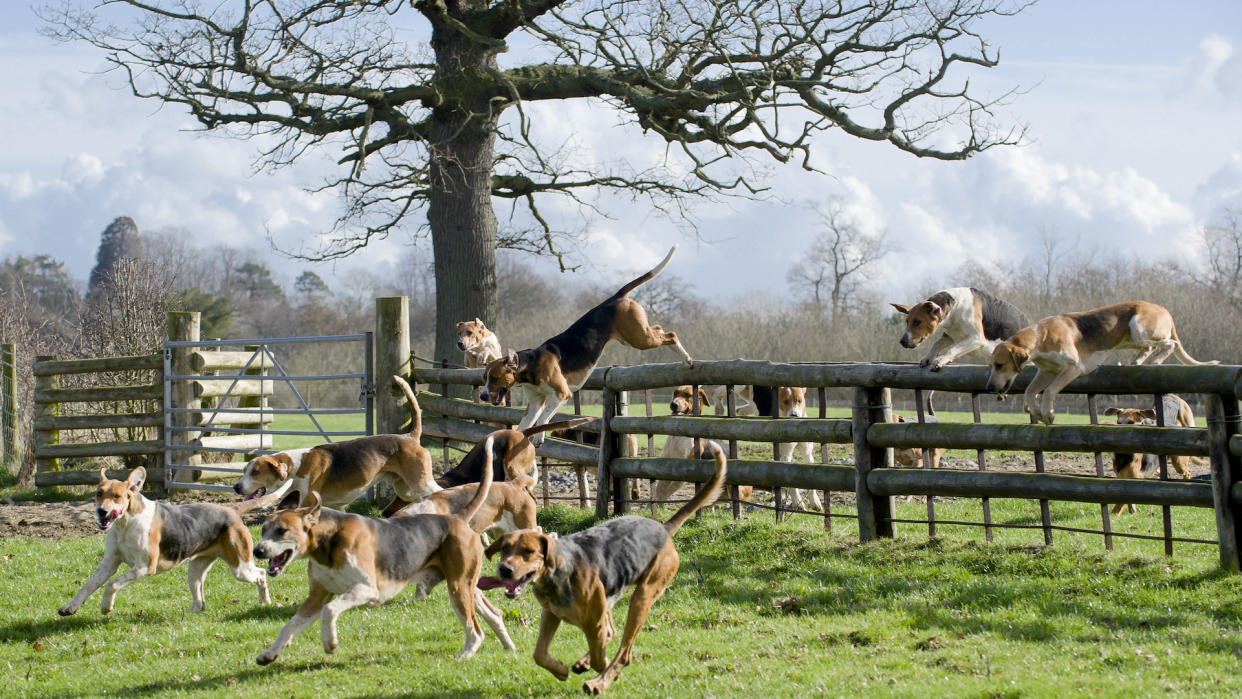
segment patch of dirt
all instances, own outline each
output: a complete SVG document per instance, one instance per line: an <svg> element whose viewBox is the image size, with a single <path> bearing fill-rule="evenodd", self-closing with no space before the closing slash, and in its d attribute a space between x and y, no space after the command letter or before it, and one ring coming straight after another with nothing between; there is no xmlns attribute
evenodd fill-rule
<svg viewBox="0 0 1242 699"><path fill-rule="evenodd" d="M78 502L0 504L0 537L5 538L16 536L52 539L93 535L100 532L96 522L93 502Z"/></svg>

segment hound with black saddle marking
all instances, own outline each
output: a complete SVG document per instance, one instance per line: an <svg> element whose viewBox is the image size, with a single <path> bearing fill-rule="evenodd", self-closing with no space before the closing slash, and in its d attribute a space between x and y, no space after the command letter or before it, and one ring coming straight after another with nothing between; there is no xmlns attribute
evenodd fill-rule
<svg viewBox="0 0 1242 699"><path fill-rule="evenodd" d="M1173 354L1185 365L1217 364L1217 361L1199 362L1186 352L1177 334L1171 314L1164 307L1145 301L1133 301L1109 305L1089 311L1050 316L1024 328L996 347L992 353L987 390L1005 395L1026 362L1033 362L1039 370L1024 393L1024 407L1037 421L1051 425L1054 419L1054 401L1057 394L1076 378L1097 368L1105 351L1119 349L1137 349L1134 364L1159 364ZM1036 398L1042 393L1042 402L1038 404Z"/></svg>
<svg viewBox="0 0 1242 699"><path fill-rule="evenodd" d="M187 560L187 576L192 602L189 612L200 612L204 607L203 582L208 571L217 559L224 559L237 579L257 586L261 603L271 603L264 572L254 565L251 551L252 539L238 513L266 503L255 501L233 508L210 503L171 505L150 500L141 494L146 470L139 466L123 481L107 478L105 469L100 470L100 479L94 497L99 528L107 532L103 560L70 602L59 609L60 616L73 615L91 594L107 582L101 602L101 613L107 614L112 610L117 592L136 580L172 569ZM129 571L109 581L122 562L129 566Z"/></svg>
<svg viewBox="0 0 1242 699"><path fill-rule="evenodd" d="M754 385L744 385L739 387L735 395L741 402L734 408L737 416L748 416L806 418L806 387L773 387ZM778 443L778 460L795 464L794 454L797 449L801 451L806 463L815 463L814 446L811 442ZM720 386L712 391L716 415L727 414L726 386ZM792 494L792 506L798 509L806 509L802 489L789 488ZM807 493L810 509L824 510L817 491L810 489ZM675 391L673 406L678 402L677 392L690 387L679 387Z"/></svg>
<svg viewBox="0 0 1242 699"><path fill-rule="evenodd" d="M422 426L419 406L411 388L401 376L393 376L394 381L405 393L411 412L411 432L405 435L376 435L257 457L247 464L241 478L233 487L234 491L248 499L271 492L278 497L291 489L299 493L299 504L305 504L309 492L317 492L325 506L342 508L362 495L375 480L385 480L393 486L395 497L383 510L386 516L412 501L440 489L433 477L431 456L420 442Z"/></svg>
<svg viewBox="0 0 1242 699"><path fill-rule="evenodd" d="M675 244L667 255L655 268L625 285L610 297L582 316L565 331L545 341L536 348L513 352L488 364L485 370L485 387L480 399L499 405L508 391L516 384L526 385L529 399L528 410L516 428L521 429L547 423L585 382L598 362L607 343L612 339L639 350L671 345L689 366L694 363L674 332L664 332L659 325L649 325L645 309L637 302L627 297L630 292L659 274L667 266L677 248ZM535 446L542 442L543 434L531 437Z"/></svg>
<svg viewBox="0 0 1242 699"><path fill-rule="evenodd" d="M322 507L317 494L312 493L306 507L275 512L264 522L262 539L255 547L254 556L269 560L269 574L276 577L295 558L308 557L309 595L271 645L256 658L258 665L273 663L285 647L317 617L321 616L321 639L325 652L333 653L338 645L336 619L343 611L359 606L374 606L387 601L413 582L422 596L441 581L447 582L451 602L464 628L466 640L457 660L473 657L484 639L475 611L490 625L505 650L514 650L500 614L476 588L483 548L479 536L468 526L486 500L492 479L490 464L474 497L460 515L416 514L386 520L350 514Z"/></svg>
<svg viewBox="0 0 1242 699"><path fill-rule="evenodd" d="M475 532L495 537L511 531L536 527L537 504L531 492L537 480L528 475L520 475L514 480L498 482L493 482L482 505L468 523ZM421 514L435 514L446 515L465 512L481 485L477 483L467 483L437 491L398 510L394 516Z"/></svg>
<svg viewBox="0 0 1242 699"><path fill-rule="evenodd" d="M571 666L575 674L591 669L600 674L583 685L585 692L602 694L632 660L634 641L655 602L672 582L679 567L679 558L672 539L681 526L719 491L726 478L727 463L723 452L713 445L716 469L708 483L665 524L639 516L624 516L562 538L536 530L510 532L491 544L486 551L489 558L499 552L498 578L481 578L480 587L505 587L508 596L516 599L529 584L543 609L534 657L536 663L564 681L570 669L549 654L550 644L562 620L580 628L588 640L589 652ZM630 586L634 588L620 645L610 664L606 656L607 645L616 635L611 609Z"/></svg>
<svg viewBox="0 0 1242 699"><path fill-rule="evenodd" d="M962 356L975 355L985 359L989 358L995 346L1029 324L1027 317L1016 307L982 290L968 287L959 287L940 291L911 307L895 303L891 304L897 311L905 315L905 329L899 341L902 347L912 349L927 341L928 350L918 364L935 372Z"/></svg>

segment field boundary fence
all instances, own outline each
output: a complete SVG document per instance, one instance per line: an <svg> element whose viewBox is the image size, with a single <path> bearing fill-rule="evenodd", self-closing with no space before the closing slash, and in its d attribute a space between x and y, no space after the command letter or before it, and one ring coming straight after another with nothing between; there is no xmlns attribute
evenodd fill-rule
<svg viewBox="0 0 1242 699"><path fill-rule="evenodd" d="M923 526L935 538L937 525L983 526L989 540L996 528L1022 527L1040 531L1048 545L1058 530L1099 534L1109 549L1119 536L1161 540L1168 554L1177 542L1217 545L1224 568L1239 571L1239 542L1242 538L1242 447L1238 399L1242 392L1242 366L1104 366L1070 384L1064 393L1086 395L1091 425L992 424L983 422L982 405L987 367L954 365L933 373L911 364L806 363L792 364L740 360L597 368L582 388L602 392L602 419L581 427L599 446L549 439L536 451L543 457L597 470L596 508L598 516L630 512L632 479L704 482L711 474L709 460L654 458L652 434L722 440L730 445L730 499L735 513L739 512L737 485L771 489L777 518L790 514L782 496L789 487L823 492L825 528L840 516L857 520L861 541L893 536L895 524ZM446 439L477 440L493 428L474 423L515 424L524 411L449 397L448 385L481 385L483 370L412 366L410 382L429 388L418 395L425 412L440 416L423 420L425 433ZM1097 398L1105 396L1148 396L1157 407L1168 393L1206 404L1206 428L1099 424ZM734 391L744 385L805 386L818 400L819 417L774 419L734 416ZM630 397L641 393L649 406L651 392L679 386L725 385L729 403L724 416L632 416ZM933 448L973 450L977 456L974 469L895 468L893 450L921 448L927 461ZM1118 532L1111 525L1108 506L1117 502L1159 506L1164 526L1160 536ZM969 393L973 410L973 423L932 422L921 410L925 391ZM1169 513L1172 507L1213 508L1218 536L1215 540L1175 536ZM1152 454L1159 459L1159 477L1148 481L1106 477L1105 458L1111 453ZM1070 528L1052 522L1049 501L1098 503L1102 509L1100 529ZM1030 499L1041 503L1038 524L1009 524L992 521L989 504L992 498ZM1076 452L1093 455L1096 475L1071 475L1045 472L1044 452ZM980 498L983 511L982 521L945 520L936 516L935 497ZM1166 460L1173 455L1200 457L1210 461L1210 479L1170 480ZM799 441L819 443L821 464L795 464L777 460L777 443ZM1034 472L988 470L988 454L996 450L1029 452ZM827 418L825 390L850 389L853 395L848 418ZM927 496L926 518L897 518L892 500L899 496ZM897 391L914 391L917 420L894 422L891 396ZM774 443L772 460L737 459L737 441ZM852 449L852 465L826 463L826 447L834 443ZM833 511L831 493L854 495L854 513ZM647 457L626 453L625 440L648 436ZM1035 372L1030 367L1017 378L1012 389L1016 401Z"/></svg>

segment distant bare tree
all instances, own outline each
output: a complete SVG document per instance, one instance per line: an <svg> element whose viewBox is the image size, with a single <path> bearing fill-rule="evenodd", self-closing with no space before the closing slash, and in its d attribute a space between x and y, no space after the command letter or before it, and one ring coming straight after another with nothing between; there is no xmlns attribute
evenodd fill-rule
<svg viewBox="0 0 1242 699"><path fill-rule="evenodd" d="M827 298L831 318L834 322L855 298L860 287L867 277L871 267L892 252L884 233L865 233L844 211L844 203L839 199L832 199L826 203L815 208L823 228L804 257L788 271L788 280L794 287L810 294L817 309L822 312Z"/></svg>
<svg viewBox="0 0 1242 699"><path fill-rule="evenodd" d="M1205 225L1201 231L1201 235L1205 248L1207 267L1206 275L1199 275L1201 280L1214 292L1237 307L1242 309L1242 225L1242 212L1231 208L1225 208L1218 223Z"/></svg>

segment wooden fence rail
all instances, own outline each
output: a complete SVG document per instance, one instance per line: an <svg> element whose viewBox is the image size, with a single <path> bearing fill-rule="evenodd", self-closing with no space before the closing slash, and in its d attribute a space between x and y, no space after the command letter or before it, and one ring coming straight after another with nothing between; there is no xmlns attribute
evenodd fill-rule
<svg viewBox="0 0 1242 699"><path fill-rule="evenodd" d="M98 480L98 471L59 471L60 459L146 455L154 456L158 467L162 467L162 438L163 414L157 405L153 412L88 415L63 415L62 405L72 403L117 402L142 400L155 401L162 397L162 353L134 356L64 360L47 356L37 358L31 368L36 381L33 399L36 407L34 423L35 484L39 487L92 484ZM154 381L149 384L76 388L59 388L59 377L67 375L114 373L128 371L154 371ZM152 428L156 439L62 443L61 431L114 429Z"/></svg>

